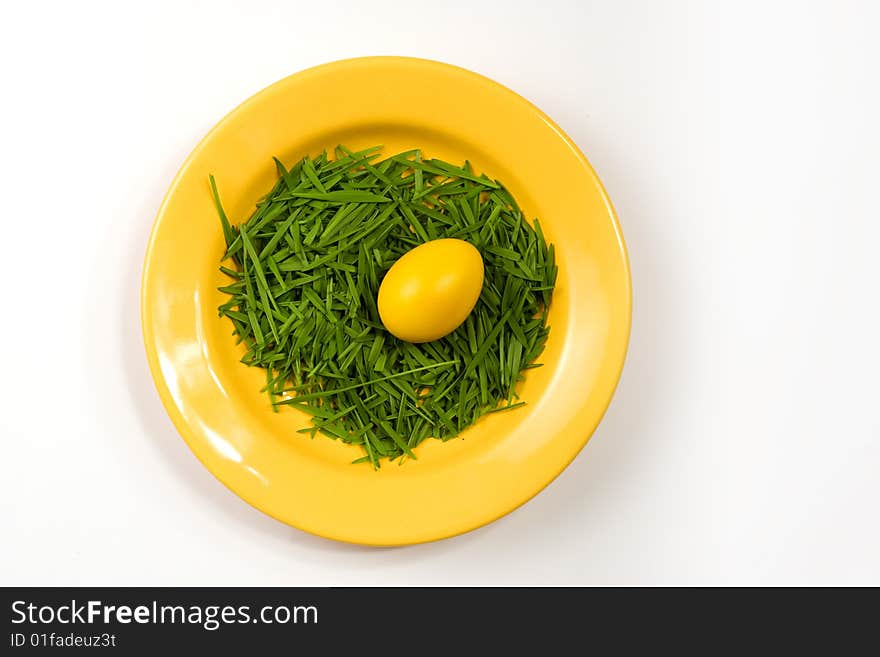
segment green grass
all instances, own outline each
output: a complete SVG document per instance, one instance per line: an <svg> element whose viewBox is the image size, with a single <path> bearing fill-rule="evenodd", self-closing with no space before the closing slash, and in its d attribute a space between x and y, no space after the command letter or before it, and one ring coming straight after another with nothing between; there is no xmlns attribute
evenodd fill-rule
<svg viewBox="0 0 880 657"><path fill-rule="evenodd" d="M475 173L468 162L460 167L410 151L379 161L379 146L356 152L337 146L332 160L326 153L302 160L289 170L275 159L279 179L245 222L233 226L223 209L214 176L209 183L227 246L220 269L231 281L219 289L230 297L218 310L233 324L235 337L247 347L242 363L267 370L265 388L274 409L291 405L311 415L311 427L300 430L361 446L366 454L355 462L370 462L377 469L383 459L416 458L411 449L428 437L449 440L485 414L522 407L515 388L543 350L549 331L546 320L557 273L554 248L546 242L538 220L529 225L513 198L500 182ZM482 293L472 313L457 330L440 340L422 344L405 343L383 329L375 301L384 274L400 256L419 244L439 238L459 238L474 244L484 259L485 275Z"/></svg>

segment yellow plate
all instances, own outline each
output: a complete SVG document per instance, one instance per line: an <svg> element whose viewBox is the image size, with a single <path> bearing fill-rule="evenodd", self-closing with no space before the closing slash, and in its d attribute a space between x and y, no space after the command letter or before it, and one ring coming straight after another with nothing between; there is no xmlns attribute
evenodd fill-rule
<svg viewBox="0 0 880 657"><path fill-rule="evenodd" d="M560 128L528 101L489 79L457 67L420 59L377 57L341 61L306 70L275 83L243 103L213 128L187 159L166 194L149 241L142 284L142 324L148 360L162 403L191 450L220 481L253 506L285 523L327 538L372 545L401 545L450 537L493 521L527 501L557 476L584 446L609 404L625 359L631 320L630 274L622 234L608 198L587 160ZM223 296L216 288L226 282L218 270L223 238L209 192L208 173L215 175L226 210L234 222L245 219L276 178L272 155L287 163L340 143L356 150L382 143L387 154L420 146L427 155L458 163L468 158L477 169L505 182L529 218L538 216L558 251L559 277L549 319L551 330L541 367L530 371L520 390L526 407L486 417L453 441L426 440L404 464L386 463L377 473L367 465L349 465L361 450L321 436L311 439L295 432L309 422L297 409L274 414L260 389L265 380L262 371L239 364L242 348L234 344L229 321L216 315Z"/></svg>

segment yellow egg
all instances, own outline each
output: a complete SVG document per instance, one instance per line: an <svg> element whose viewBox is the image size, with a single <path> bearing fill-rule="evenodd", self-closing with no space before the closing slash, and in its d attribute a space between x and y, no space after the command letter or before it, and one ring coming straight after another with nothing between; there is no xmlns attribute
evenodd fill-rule
<svg viewBox="0 0 880 657"><path fill-rule="evenodd" d="M427 242L411 250L397 260L382 280L378 295L378 308L381 319L387 330L400 339L416 343L427 342L439 339L453 331L466 319L480 296L484 275L482 256L474 246L463 240L447 238Z"/></svg>

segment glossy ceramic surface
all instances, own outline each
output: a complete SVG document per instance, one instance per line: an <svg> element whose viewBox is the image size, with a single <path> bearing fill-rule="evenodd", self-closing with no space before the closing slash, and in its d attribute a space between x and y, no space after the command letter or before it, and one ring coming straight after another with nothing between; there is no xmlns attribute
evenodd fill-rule
<svg viewBox="0 0 880 657"><path fill-rule="evenodd" d="M327 538L372 545L398 545L439 539L470 530L506 514L535 495L566 467L588 440L609 404L625 359L631 319L630 277L623 238L608 197L586 159L561 129L528 101L489 79L449 65L417 59L382 57L341 61L303 71L266 88L230 113L199 143L174 180L160 210L148 245L142 287L142 324L148 360L160 397L177 429L203 464L237 495L278 520ZM263 371L240 365L241 347L235 345L228 320L218 318L216 308L224 298L216 288L226 282L217 267L224 242L208 188L208 173L215 174L226 210L235 222L243 220L276 177L272 155L288 163L342 142L354 150L382 143L387 154L419 146L427 156L458 162L469 159L477 169L505 182L529 218L539 216L549 241L556 243L560 272L549 321L552 328L541 368L530 371L519 393L529 404L520 410L488 416L450 443L427 440L415 450L419 460L385 464L377 473L367 465L349 465L360 450L320 436L312 439L294 432L308 424L307 416L293 409L274 414L261 390Z"/></svg>

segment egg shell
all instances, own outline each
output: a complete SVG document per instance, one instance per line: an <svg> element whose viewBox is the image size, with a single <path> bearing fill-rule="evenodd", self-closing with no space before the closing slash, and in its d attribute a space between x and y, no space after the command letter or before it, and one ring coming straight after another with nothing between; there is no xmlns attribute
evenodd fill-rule
<svg viewBox="0 0 880 657"><path fill-rule="evenodd" d="M378 296L378 308L381 319L387 330L402 340L415 343L427 342L439 339L450 333L463 323L474 307L481 293L484 277L484 265L480 252L471 244L460 239L447 238L425 242L401 256L387 272L381 283Z"/></svg>

